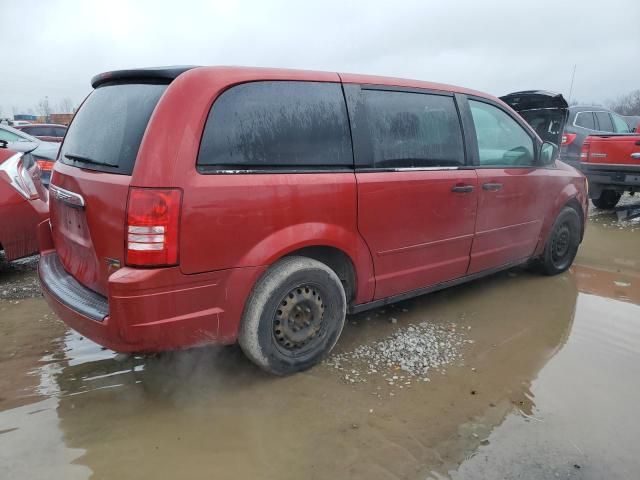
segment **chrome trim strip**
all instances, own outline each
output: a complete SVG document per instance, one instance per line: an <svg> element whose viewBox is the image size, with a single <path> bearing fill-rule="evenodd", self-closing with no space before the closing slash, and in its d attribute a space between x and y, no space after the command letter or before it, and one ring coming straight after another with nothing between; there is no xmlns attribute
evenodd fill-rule
<svg viewBox="0 0 640 480"><path fill-rule="evenodd" d="M49 188L50 195L57 200L62 202L70 206L78 208L84 208L85 204L84 198L79 194L62 188L50 183Z"/></svg>
<svg viewBox="0 0 640 480"><path fill-rule="evenodd" d="M369 173L374 171L387 172L420 171L431 171L458 170L468 165L462 166L446 167L442 166L436 167L401 167L397 168L389 167L356 167L355 170L351 169L329 170L287 170L283 169L273 170L258 170L246 169L242 170L234 169L218 169L204 174L290 174L294 173L305 174L332 173L353 173L361 170L365 170Z"/></svg>
<svg viewBox="0 0 640 480"><path fill-rule="evenodd" d="M458 170L461 168L456 166L454 167L408 167L392 168L391 170L395 172L414 171L429 171L452 170Z"/></svg>

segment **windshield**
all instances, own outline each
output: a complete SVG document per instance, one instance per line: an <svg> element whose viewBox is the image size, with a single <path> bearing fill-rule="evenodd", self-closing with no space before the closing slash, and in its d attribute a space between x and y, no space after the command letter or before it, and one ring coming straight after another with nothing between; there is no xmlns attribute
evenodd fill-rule
<svg viewBox="0 0 640 480"><path fill-rule="evenodd" d="M157 103L167 86L163 84L117 84L99 87L89 96L77 113L68 131L63 144L60 157L61 162L88 169L131 175L139 147L150 117Z"/></svg>

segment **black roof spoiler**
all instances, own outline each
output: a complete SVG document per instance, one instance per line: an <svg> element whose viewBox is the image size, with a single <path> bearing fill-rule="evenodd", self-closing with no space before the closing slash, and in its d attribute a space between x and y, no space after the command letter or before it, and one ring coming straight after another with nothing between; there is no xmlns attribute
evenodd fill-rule
<svg viewBox="0 0 640 480"><path fill-rule="evenodd" d="M162 67L142 68L119 70L101 73L94 76L91 80L91 84L93 88L97 88L103 84L115 82L132 83L138 81L154 81L158 82L169 83L183 73L198 66L168 66Z"/></svg>
<svg viewBox="0 0 640 480"><path fill-rule="evenodd" d="M563 94L541 90L530 90L526 91L514 92L499 98L517 111L522 111L540 109L568 109L568 104L562 95Z"/></svg>

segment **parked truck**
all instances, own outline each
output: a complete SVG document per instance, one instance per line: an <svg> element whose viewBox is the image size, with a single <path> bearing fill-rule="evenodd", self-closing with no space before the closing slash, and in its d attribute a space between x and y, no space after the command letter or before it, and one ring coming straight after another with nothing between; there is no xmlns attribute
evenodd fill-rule
<svg viewBox="0 0 640 480"><path fill-rule="evenodd" d="M614 208L624 192L640 192L640 134L601 134L599 135L589 135L584 141L580 155L580 168L589 180L589 196L596 207L604 209Z"/></svg>

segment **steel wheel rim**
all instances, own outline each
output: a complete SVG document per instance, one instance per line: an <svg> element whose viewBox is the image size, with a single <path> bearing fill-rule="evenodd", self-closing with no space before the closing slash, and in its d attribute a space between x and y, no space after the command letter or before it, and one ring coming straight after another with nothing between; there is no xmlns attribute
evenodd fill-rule
<svg viewBox="0 0 640 480"><path fill-rule="evenodd" d="M571 249L571 239L572 237L570 225L566 222L559 226L559 227L554 234L551 247L551 254L553 263L557 266L559 266L565 262Z"/></svg>
<svg viewBox="0 0 640 480"><path fill-rule="evenodd" d="M323 294L317 285L305 284L291 289L280 301L274 313L272 324L272 332L276 347L288 355L299 355L314 349L321 342L326 330L326 325L324 313L326 308L323 298Z"/></svg>

